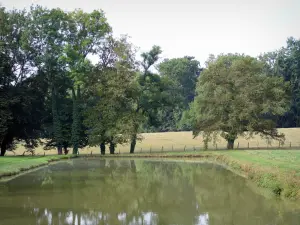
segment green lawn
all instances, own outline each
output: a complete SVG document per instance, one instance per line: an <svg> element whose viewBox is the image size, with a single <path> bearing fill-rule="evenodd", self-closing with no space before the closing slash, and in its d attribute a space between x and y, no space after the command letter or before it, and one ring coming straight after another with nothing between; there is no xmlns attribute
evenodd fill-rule
<svg viewBox="0 0 300 225"><path fill-rule="evenodd" d="M0 160L0 177L12 175L16 174L22 171L23 171L43 165L44 165L52 161L58 160L64 158L69 158L66 156L60 156L56 155L58 156L38 156L34 157L28 156L17 157L11 156L1 157Z"/></svg>
<svg viewBox="0 0 300 225"><path fill-rule="evenodd" d="M239 151L235 151L221 152L226 155L232 158L246 163L252 163L252 164L269 168L276 168L282 171L289 172L294 172L300 176L300 150L255 150Z"/></svg>

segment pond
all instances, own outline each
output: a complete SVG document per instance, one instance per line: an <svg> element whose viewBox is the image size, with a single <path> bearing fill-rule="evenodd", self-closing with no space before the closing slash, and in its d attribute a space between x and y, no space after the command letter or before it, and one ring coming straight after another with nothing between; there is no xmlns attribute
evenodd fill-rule
<svg viewBox="0 0 300 225"><path fill-rule="evenodd" d="M168 161L140 160L115 160L99 159L77 159L62 161L23 175L9 181L0 183L0 224L7 225L94 225L98 224L121 225L134 225L138 224L165 225L173 224L188 225L300 225L300 209L293 209L282 201L266 198L256 192L247 180L217 165L206 163L192 163Z"/></svg>

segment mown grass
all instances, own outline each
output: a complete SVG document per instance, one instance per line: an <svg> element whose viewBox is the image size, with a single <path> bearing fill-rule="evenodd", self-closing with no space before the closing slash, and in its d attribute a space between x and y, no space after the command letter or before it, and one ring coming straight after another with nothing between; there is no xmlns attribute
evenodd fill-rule
<svg viewBox="0 0 300 225"><path fill-rule="evenodd" d="M7 176L10 176L18 174L21 172L25 171L48 164L50 162L57 161L62 159L66 159L71 157L73 156L65 156L59 155L61 156L56 155L58 156L33 156L35 157L27 156L21 156L17 157L13 156L1 157L0 160L0 178Z"/></svg>
<svg viewBox="0 0 300 225"><path fill-rule="evenodd" d="M275 195L290 199L300 199L300 150L262 150L260 151L256 150L248 151L231 151L220 154L216 153L214 154L216 159L224 163L235 170L240 171L248 178L256 183L260 187L266 188L272 191Z"/></svg>

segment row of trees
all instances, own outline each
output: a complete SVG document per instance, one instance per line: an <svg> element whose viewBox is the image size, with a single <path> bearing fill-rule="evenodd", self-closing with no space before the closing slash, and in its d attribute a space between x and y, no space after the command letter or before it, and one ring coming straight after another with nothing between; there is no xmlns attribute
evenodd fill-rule
<svg viewBox="0 0 300 225"><path fill-rule="evenodd" d="M130 143L130 152L133 153L141 132L194 130L195 136L203 131L207 141L220 130L229 143L228 147L232 149L234 138L250 130L250 134L258 132L273 138L283 138L276 132L276 127L298 127L300 113L298 76L300 76L300 40L288 39L287 47L274 52L262 55L257 59L247 56L235 54L223 55L216 57L210 56L205 69L201 68L199 62L193 57L188 56L160 61L161 48L156 46L141 55L141 62L136 59L137 49L129 41L127 36L113 37L112 29L106 19L104 12L100 10L87 13L80 10L65 12L60 9L49 9L34 5L29 11L8 11L4 8L0 8L0 133L1 155L21 142L28 148L34 148L39 144L39 140L46 140L45 149L56 147L58 154L67 153L69 147L73 147L73 154L78 154L78 149L87 145L100 146L101 154L105 154L105 148L108 144L110 153L114 153L117 144ZM98 59L96 64L91 63L90 56Z"/></svg>
<svg viewBox="0 0 300 225"><path fill-rule="evenodd" d="M59 154L68 153L68 147L73 147L73 154L77 154L79 148L88 145L99 145L103 154L105 153L105 146L109 144L110 153L114 153L115 145L131 142L130 152L134 152L136 143L139 138L138 134L141 130L172 129L180 116L175 113L169 114L175 104L177 111L185 109L189 101L193 98L196 79L199 69L199 63L193 57L171 60L160 64L160 70L164 73L164 77L153 72L162 52L159 46L155 46L148 52L143 53L141 62L136 60L137 49L129 42L126 36L118 38L113 37L112 30L106 19L103 11L95 11L88 13L78 10L70 12L65 12L60 9L49 9L34 5L29 11L8 11L4 8L0 8L0 96L1 112L0 131L1 155L5 154L6 150L13 149L16 143L22 141L28 149L38 146L40 139L46 140L45 149L56 147ZM172 63L181 66L177 70L181 72L188 73L186 78L182 78L180 74L172 74ZM167 128L161 123L166 115L174 120ZM95 65L90 60L90 55L99 59Z"/></svg>

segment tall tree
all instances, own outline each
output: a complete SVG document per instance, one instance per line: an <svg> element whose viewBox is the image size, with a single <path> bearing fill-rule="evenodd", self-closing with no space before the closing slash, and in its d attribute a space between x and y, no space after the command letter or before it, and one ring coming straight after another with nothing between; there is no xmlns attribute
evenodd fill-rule
<svg viewBox="0 0 300 225"><path fill-rule="evenodd" d="M109 37L99 53L100 61L97 68L91 77L90 87L93 88L91 92L94 97L94 105L87 110L85 123L89 129L88 131L89 141L89 145L100 145L101 150L101 154L105 154L105 144L110 144L110 153L114 155L115 148L117 144L127 142L129 130L127 124L130 118L132 100L135 84L136 73L134 55L134 50L129 42L128 44L126 37L123 37L119 40Z"/></svg>
<svg viewBox="0 0 300 225"><path fill-rule="evenodd" d="M130 153L134 153L135 148L138 137L138 133L141 125L152 120L154 120L157 115L158 110L163 107L172 104L174 94L170 80L166 77L162 77L154 73L150 70L153 65L159 60L159 56L162 52L159 46L153 46L151 50L142 54L142 63L141 61L142 70L137 77L137 88L136 95L134 99L134 103L132 106L131 138L130 149Z"/></svg>
<svg viewBox="0 0 300 225"><path fill-rule="evenodd" d="M87 57L90 54L95 54L106 36L111 32L111 28L107 22L103 11L99 11L95 10L90 13L86 13L81 10L77 10L68 14L68 24L69 32L68 43L65 49L65 53L64 60L68 66L69 76L73 82L72 90L73 108L72 139L73 154L77 154L81 143L85 144L85 137L81 136L86 132L84 132L82 116L82 107L81 90L86 82L88 76L85 76L91 72L91 64Z"/></svg>
<svg viewBox="0 0 300 225"><path fill-rule="evenodd" d="M66 73L66 67L64 63L61 59L64 53L63 51L67 42L68 31L67 14L60 9L51 9L51 10L38 6L32 8L29 14L30 20L30 24L27 29L27 36L28 44L34 56L35 64L38 70L43 72L44 78L47 82L49 87L49 94L47 97L49 108L46 106L47 112L43 121L45 131L43 136L49 140L46 144L46 148L55 146L57 148L58 154L62 154L62 149L63 147L67 148L70 142L68 135L71 131L64 132L64 129L68 129L65 125L65 117L70 113L64 109L67 102L67 91L71 84L69 78Z"/></svg>
<svg viewBox="0 0 300 225"><path fill-rule="evenodd" d="M0 10L0 71L0 105L3 106L0 111L1 115L1 131L0 135L1 147L1 155L3 156L7 149L13 148L14 144L19 141L24 141L26 147L32 148L37 145L37 139L41 131L41 123L44 107L44 98L48 87L42 78L42 73L36 70L34 66L33 57L30 49L27 44L27 29L30 20L26 11L19 11L15 10L7 12L2 7Z"/></svg>
<svg viewBox="0 0 300 225"><path fill-rule="evenodd" d="M264 64L257 60L249 56L228 54L219 56L215 62L209 64L208 68L202 73L198 81L196 90L197 94L191 108L194 123L193 128L194 135L196 136L202 133L208 138L213 134L219 133L228 142L227 149L233 149L235 140L238 135L245 135L260 134L265 137L283 140L284 136L276 131L276 117L283 114L286 110L288 106L288 85L280 78L273 76L267 76L264 72Z"/></svg>
<svg viewBox="0 0 300 225"><path fill-rule="evenodd" d="M153 46L149 52L145 52L141 54L142 60L141 65L144 71L139 75L138 80L138 90L135 101L133 105L132 114L132 130L130 148L130 153L134 153L135 148L138 136L137 137L139 127L145 118L145 114L151 106L147 104L149 101L153 92L153 86L155 89L155 83L160 79L153 74L148 70L159 60L159 56L162 52L160 46Z"/></svg>

